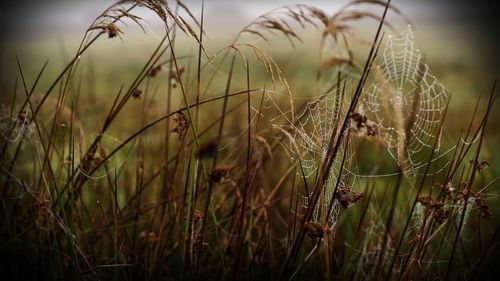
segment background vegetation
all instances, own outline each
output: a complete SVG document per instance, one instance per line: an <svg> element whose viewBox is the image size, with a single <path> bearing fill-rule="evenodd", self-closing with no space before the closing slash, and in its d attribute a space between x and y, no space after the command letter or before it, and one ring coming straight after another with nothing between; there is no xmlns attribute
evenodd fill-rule
<svg viewBox="0 0 500 281"><path fill-rule="evenodd" d="M387 83L374 72L382 57L389 33L395 36L411 22L396 5L380 1L355 1L332 13L306 5L288 6L261 16L232 36L204 29L204 7L196 14L181 1L119 1L96 18L82 37L70 34L56 50L53 41L42 38L36 42L18 40L19 49L6 49L2 58L0 171L2 268L7 279L78 280L82 279L151 280L355 279L456 280L492 279L497 275L499 218L498 195L498 103L494 103L498 92L493 79L498 70L467 54L462 48L432 48L434 39L416 26L415 39L425 56L425 62L448 90L444 105L431 130L427 150L417 155L424 163L415 170L390 156L379 124L367 113L364 120L360 107L372 83ZM319 111L336 114L323 120L329 125L321 155L313 155L315 163L312 176L306 177L304 159L312 156L294 145L302 140L293 133L323 100L339 101ZM154 14L162 27L153 31L141 16L145 13ZM312 139L322 139L326 136L310 126L303 126ZM371 126L376 128L373 136L361 131ZM414 113L402 111L406 122ZM398 118L393 112L384 112L391 118Z"/></svg>

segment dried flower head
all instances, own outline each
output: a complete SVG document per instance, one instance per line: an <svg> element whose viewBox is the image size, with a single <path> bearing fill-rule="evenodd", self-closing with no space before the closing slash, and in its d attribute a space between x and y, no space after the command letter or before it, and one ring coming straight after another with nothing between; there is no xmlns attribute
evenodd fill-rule
<svg viewBox="0 0 500 281"><path fill-rule="evenodd" d="M225 166L220 166L222 167L218 167L213 170L210 175L210 181L213 183L220 183L228 181L230 178L230 171L229 167Z"/></svg>
<svg viewBox="0 0 500 281"><path fill-rule="evenodd" d="M326 235L332 231L332 229L330 229L317 222L306 222L305 221L304 226L306 233L311 239L314 243L317 239L323 239Z"/></svg>
<svg viewBox="0 0 500 281"><path fill-rule="evenodd" d="M108 38L113 38L119 35L119 34L123 32L114 24L110 24L106 25L104 29L105 29L108 34Z"/></svg>
<svg viewBox="0 0 500 281"><path fill-rule="evenodd" d="M482 173L484 170L485 169L490 166L490 165L489 161L484 161L480 162L472 160L470 160L470 164L474 165L474 169L475 169L480 173Z"/></svg>
<svg viewBox="0 0 500 281"><path fill-rule="evenodd" d="M132 91L132 97L135 99L141 99L142 91L136 88Z"/></svg>
<svg viewBox="0 0 500 281"><path fill-rule="evenodd" d="M170 82L172 86L173 87L175 88L179 82L182 75L185 71L185 68L182 66L180 66L178 70L178 74L176 71L172 71L169 78L170 78Z"/></svg>
<svg viewBox="0 0 500 281"><path fill-rule="evenodd" d="M441 208L444 204L443 202L434 200L431 195L422 195L417 198L417 202L428 208L435 209Z"/></svg>
<svg viewBox="0 0 500 281"><path fill-rule="evenodd" d="M162 64L158 64L150 68L150 70L148 72L148 76L152 78L156 77L158 73L162 70Z"/></svg>
<svg viewBox="0 0 500 281"><path fill-rule="evenodd" d="M202 211L198 210L194 210L193 217L197 220L202 220L204 216L204 213Z"/></svg>
<svg viewBox="0 0 500 281"><path fill-rule="evenodd" d="M474 196L474 201L479 210L480 210L481 216L482 217L486 219L491 219L493 216L492 212L490 210L488 205L487 205L485 200L481 194L475 193Z"/></svg>
<svg viewBox="0 0 500 281"><path fill-rule="evenodd" d="M450 212L449 208L445 207L444 206L444 202L442 201L438 201L432 198L432 196L428 195L422 195L417 198L417 202L418 202L428 210L432 212L433 212L435 218L438 223L443 223L448 217L450 213Z"/></svg>
<svg viewBox="0 0 500 281"><path fill-rule="evenodd" d="M208 243L203 241L200 237L197 237L193 242L193 252L197 254L201 254L205 252L208 248Z"/></svg>
<svg viewBox="0 0 500 281"><path fill-rule="evenodd" d="M452 182L447 182L444 187L443 189L443 193L445 194L447 198L452 198L453 191L454 193L456 189L453 186Z"/></svg>
<svg viewBox="0 0 500 281"><path fill-rule="evenodd" d="M182 138L185 134L188 128L188 121L184 113L180 112L178 112L173 119L175 123L174 127L172 130L172 132L177 133L179 136L179 140L183 139Z"/></svg>
<svg viewBox="0 0 500 281"><path fill-rule="evenodd" d="M89 172L95 168L102 162L103 158L97 154L95 153L90 153L82 159L80 163L80 168L84 173L88 173Z"/></svg>
<svg viewBox="0 0 500 281"><path fill-rule="evenodd" d="M448 217L450 213L450 210L447 208L441 207L436 209L435 208L435 213L434 213L436 221L439 223L443 223Z"/></svg>
<svg viewBox="0 0 500 281"><path fill-rule="evenodd" d="M358 133L359 135L364 136L376 136L377 134L377 129L375 123L369 120L368 119L364 114L356 112L352 112L349 116L349 118L353 121L355 125L355 129Z"/></svg>
<svg viewBox="0 0 500 281"><path fill-rule="evenodd" d="M355 192L345 187L339 187L337 191L336 192L335 197L343 208L347 208L351 205L355 203L364 196L362 192Z"/></svg>

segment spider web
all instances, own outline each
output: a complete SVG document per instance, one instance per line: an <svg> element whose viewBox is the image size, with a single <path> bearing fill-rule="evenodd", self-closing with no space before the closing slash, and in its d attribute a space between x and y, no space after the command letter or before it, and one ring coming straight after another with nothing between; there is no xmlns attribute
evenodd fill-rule
<svg viewBox="0 0 500 281"><path fill-rule="evenodd" d="M419 49L415 45L412 29L410 25L406 30L397 36L389 36L378 65L374 67L374 81L362 96L359 111L376 123L379 135L385 143L390 154L402 168L404 172L409 172L416 174L417 170L426 163L428 154L432 148L433 142L440 137L435 134L448 97L447 89L438 81L424 61Z"/></svg>
<svg viewBox="0 0 500 281"><path fill-rule="evenodd" d="M439 141L440 134L436 133L448 96L446 89L436 78L428 67L423 61L423 57L415 45L412 29L409 25L407 30L397 35L389 36L377 65L371 70L374 75L372 84L364 90L360 101L359 114L368 117L368 122L376 127L376 133L386 146L389 153L399 165L405 173L417 174L418 170L425 165L434 141ZM339 124L347 112L349 98L344 99L338 94L331 94L312 101L307 101L303 113L299 116L295 125L282 126L288 141L287 147L293 160L299 160L301 169L300 174L307 178L316 175L327 154L329 141L334 132L337 139L341 129ZM324 187L322 197L314 209L313 220L322 223L326 220L330 228L335 226L340 209L340 204L333 193L338 179L338 188L351 191L352 181L357 175L353 170L355 166L355 156L349 135L343 135L339 153L335 159ZM312 190L306 190L303 197L303 208L308 208ZM325 218L331 200L334 200L331 214ZM341 161L345 152L346 159L343 166ZM346 69L336 69L343 74Z"/></svg>
<svg viewBox="0 0 500 281"><path fill-rule="evenodd" d="M341 130L339 123L341 118L346 111L346 105L338 95L333 96L324 96L313 101L307 101L303 112L298 118L298 124L295 126L289 126L287 132L288 142L287 146L290 152L292 160L299 160L301 168L299 175L308 178L316 174L321 166L326 157L329 143L331 137L334 132L337 137ZM330 214L326 217L330 205L334 196L333 193L338 179L339 183L338 189L350 189L349 182L352 175L350 168L353 161L353 152L350 139L347 135L342 137L342 142L337 155L331 168L329 176L322 191L321 199L315 207L313 215L313 221L321 223L326 221L331 229L334 226L337 220L340 209L340 205L337 199L334 199L333 205ZM313 190L307 190L304 194L302 208L306 210L309 206L309 199L312 194ZM346 156L344 165L342 167L342 157L345 152Z"/></svg>

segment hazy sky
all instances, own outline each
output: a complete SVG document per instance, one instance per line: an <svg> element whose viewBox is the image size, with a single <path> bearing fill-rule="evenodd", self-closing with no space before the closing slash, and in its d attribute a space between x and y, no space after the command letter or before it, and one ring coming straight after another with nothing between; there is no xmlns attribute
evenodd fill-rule
<svg viewBox="0 0 500 281"><path fill-rule="evenodd" d="M2 12L0 27L0 39L3 45L13 39L26 38L36 40L42 38L55 38L62 34L66 36L70 34L81 36L94 18L115 1L103 0L9 0L0 1L0 8ZM486 4L473 4L479 1L445 0L392 0L392 4L399 8L417 27L424 26L428 29L440 29L447 28L451 32L457 33L476 47L487 56L498 56L500 33L499 21L494 9ZM304 3L319 7L326 11L335 11L349 0L334 0L328 1L314 0L310 1L298 0L205 0L205 22L210 34L226 32L236 32L243 26L259 15L278 7L287 4ZM201 0L184 0L195 14L200 14ZM153 14L139 14L153 25L155 21Z"/></svg>
<svg viewBox="0 0 500 281"><path fill-rule="evenodd" d="M3 16L1 18L2 23L1 28L3 36L20 36L39 34L47 32L82 32L95 17L108 6L115 2L108 0L47 0L39 1L25 0L7 1L3 0L0 4ZM487 25L495 20L494 9L485 4L472 4L479 1L441 0L392 0L393 4L399 8L414 21L453 22L458 24L481 25L488 29ZM226 26L242 25L255 17L272 9L286 4L303 3L319 7L327 11L334 11L349 1L345 0L335 0L327 1L315 0L311 1L297 0L257 0L253 1L243 0L206 0L206 20ZM184 0L194 13L199 12L201 0Z"/></svg>

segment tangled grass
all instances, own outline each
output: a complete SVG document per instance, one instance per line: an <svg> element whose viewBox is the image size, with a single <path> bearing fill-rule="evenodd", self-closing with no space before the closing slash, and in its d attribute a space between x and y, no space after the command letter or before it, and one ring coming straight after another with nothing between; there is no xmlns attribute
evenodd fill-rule
<svg viewBox="0 0 500 281"><path fill-rule="evenodd" d="M441 142L449 100L433 112L432 125L425 128L425 151L411 152L426 160L416 169L409 169L405 161L412 139L402 137L395 146L384 138L384 125L361 106L371 85L378 85L392 101L395 91L387 74L379 72L379 57L388 34L396 34L397 28L385 19L388 12L407 19L388 1L356 0L331 15L309 5L286 6L261 16L241 30L233 41L213 55L206 51L203 13L197 18L182 1L118 1L95 19L86 32L75 55L45 90L37 85L43 78L46 62L29 88L22 64L18 58L19 82L9 103L1 104L1 241L7 279L96 280L201 280L306 279L447 280L489 278L498 235L498 219L490 207L490 191L498 178L488 174L491 163L483 152L488 122L499 90L494 86L484 107L479 101L456 142ZM132 81L118 82L116 94L107 93L97 102L107 110L88 110L95 105L81 93L93 80L86 79L87 51L98 40L124 40L123 24L132 22L144 30L144 21L133 12L139 7L154 12L165 26L163 37ZM320 49L315 78L307 82L311 90L304 102L293 90L280 63L265 48L279 38L300 49L305 28L318 32ZM413 103L383 112L408 137L415 126L417 103L434 103L433 98L425 99L418 90L407 94ZM355 23L367 19L377 23L373 38L363 39L356 36ZM189 39L197 54L186 59L176 42L181 35ZM370 173L360 172L356 166L360 161L374 167ZM365 5L384 9L381 15L361 9ZM381 176L376 169L387 166L395 173ZM395 159L380 156L396 146ZM367 54L358 54L353 45L364 45ZM416 79L415 88L421 89L423 79ZM90 123L99 125L89 134ZM370 162L372 157L380 157L382 161ZM372 145L383 149L362 149Z"/></svg>

